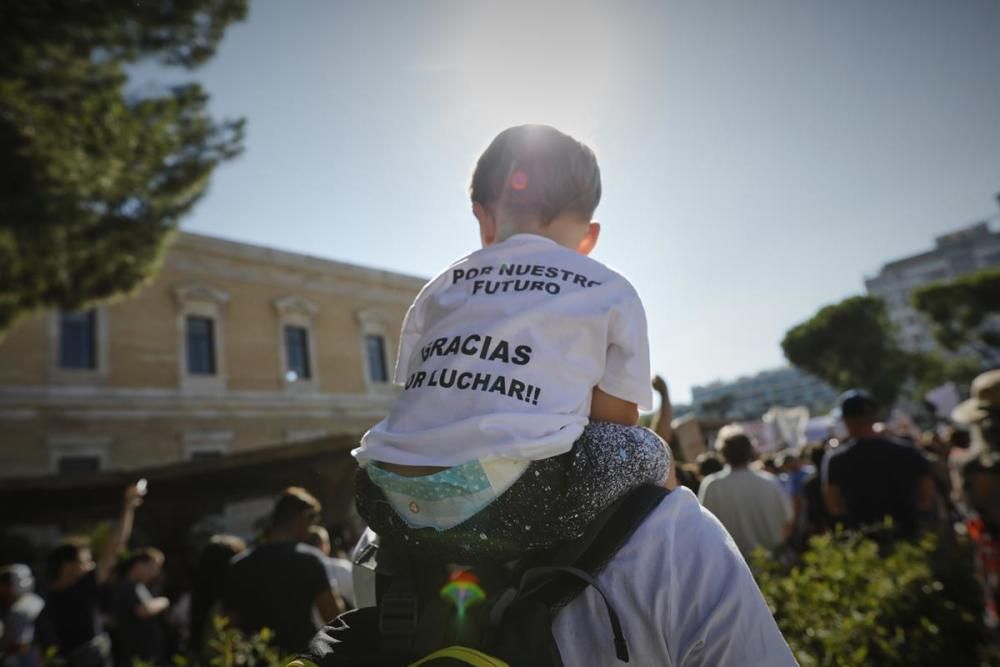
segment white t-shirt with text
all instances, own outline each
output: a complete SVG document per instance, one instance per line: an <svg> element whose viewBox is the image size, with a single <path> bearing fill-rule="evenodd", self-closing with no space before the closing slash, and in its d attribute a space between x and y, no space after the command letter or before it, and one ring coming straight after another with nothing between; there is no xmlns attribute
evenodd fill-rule
<svg viewBox="0 0 1000 667"><path fill-rule="evenodd" d="M369 430L354 454L362 464L371 460L407 465L456 466L469 461L496 458L539 460L567 452L588 423L593 387L649 410L652 406L646 314L634 288L624 277L597 261L538 235L520 233L455 262L424 287L404 318L394 382L404 386L388 417Z"/></svg>

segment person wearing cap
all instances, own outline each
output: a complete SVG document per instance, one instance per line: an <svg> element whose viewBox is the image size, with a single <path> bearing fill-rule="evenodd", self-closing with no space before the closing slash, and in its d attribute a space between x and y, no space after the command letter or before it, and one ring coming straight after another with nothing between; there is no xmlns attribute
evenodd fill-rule
<svg viewBox="0 0 1000 667"><path fill-rule="evenodd" d="M969 399L960 404L952 411L951 418L956 424L969 429L971 444L969 452L972 457L962 468L963 489L966 500L975 512L966 520L980 566L987 618L994 623L1000 622L1000 587L996 583L1000 575L1000 568L994 555L1000 546L1000 477L1000 369L980 374L973 381Z"/></svg>
<svg viewBox="0 0 1000 667"><path fill-rule="evenodd" d="M973 380L970 392L971 398L957 405L951 416L953 421L960 425L969 427L979 444L990 450L994 456L1000 455L1000 368L980 374Z"/></svg>
<svg viewBox="0 0 1000 667"><path fill-rule="evenodd" d="M841 395L839 412L848 434L848 441L830 452L822 464L822 489L827 508L835 521L850 529L882 524L887 516L892 519L894 535L905 538L914 537L919 533L921 516L932 512L935 506L935 489L928 462L912 444L875 430L879 405L866 391L854 389Z"/></svg>
<svg viewBox="0 0 1000 667"><path fill-rule="evenodd" d="M953 421L969 429L971 440L970 455L975 457L963 467L964 490L970 504L993 531L1000 533L1000 369L984 372L973 380L970 393L971 397L956 407L951 415Z"/></svg>
<svg viewBox="0 0 1000 667"><path fill-rule="evenodd" d="M5 667L36 667L41 664L41 652L34 642L35 622L44 605L43 599L33 593L34 581L30 568L22 563L0 567L0 666Z"/></svg>

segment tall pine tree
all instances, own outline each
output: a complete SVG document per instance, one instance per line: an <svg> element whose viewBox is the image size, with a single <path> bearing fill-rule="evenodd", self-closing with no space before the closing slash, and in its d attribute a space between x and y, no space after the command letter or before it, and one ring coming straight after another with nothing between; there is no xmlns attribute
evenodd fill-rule
<svg viewBox="0 0 1000 667"><path fill-rule="evenodd" d="M154 58L163 66L192 69L211 58L228 25L247 16L246 0L5 0L0 3L0 337L20 317L43 308L77 309L134 289L153 275L177 223L203 195L214 167L241 151L243 120L215 121L207 113L208 96L197 83L186 83L143 95L127 93L127 66Z"/></svg>

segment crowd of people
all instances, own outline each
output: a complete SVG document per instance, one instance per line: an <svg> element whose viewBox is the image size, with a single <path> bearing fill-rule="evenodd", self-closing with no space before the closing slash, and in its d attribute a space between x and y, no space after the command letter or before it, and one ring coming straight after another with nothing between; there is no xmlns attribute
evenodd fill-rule
<svg viewBox="0 0 1000 667"><path fill-rule="evenodd" d="M153 546L124 551L142 495L135 486L127 488L119 521L96 559L85 540L69 539L52 549L45 560L44 597L36 593L35 574L25 563L0 567L0 653L4 667L39 667L47 653L71 666L132 665L134 660L163 665L175 653L204 657L218 617L249 634L269 627L274 645L285 655L301 650L324 622L357 605L351 561L345 552L332 553L329 533L320 524L321 504L303 488L287 488L278 498L259 542L251 548L236 535L213 535L202 548L193 569L191 591L173 601L157 594L165 555ZM883 525L890 518L889 539L910 539L925 530L971 529L980 544L996 549L989 536L997 533L991 470L983 465L996 427L980 428L972 438L962 423L917 437L893 433L878 422L879 406L863 391L852 391L842 396L838 409L847 437L759 456L751 437L736 425L722 428L714 445L692 462L676 465L677 483L690 489L721 523L749 563L755 549L780 555L805 550L809 538L841 526L852 529ZM979 389L979 403L995 411L1000 402L990 397L1000 375L993 371ZM988 609L995 615L996 591L984 580Z"/></svg>
<svg viewBox="0 0 1000 667"><path fill-rule="evenodd" d="M678 481L696 493L704 506L720 519L749 563L755 549L774 555L791 557L807 548L809 538L840 528L865 531L880 540L912 539L927 530L949 539L972 537L980 561L969 565L979 569L990 624L997 625L997 576L1000 571L996 538L1000 533L1000 484L994 463L1000 443L993 416L1000 410L1000 370L982 374L972 386L973 397L956 409L951 420L928 432L895 431L879 421L880 407L865 391L853 390L842 395L836 410L847 436L763 455L756 454L751 438L736 425L721 428L714 448L678 466Z"/></svg>
<svg viewBox="0 0 1000 667"><path fill-rule="evenodd" d="M173 600L153 592L161 589L164 554L151 546L126 551L135 511L142 502L140 491L133 485L126 490L121 517L96 560L87 539L67 539L47 553L44 598L37 593L34 572L26 563L0 567L0 663L5 667L37 667L52 659L69 667L131 666L137 660L149 664L167 664L174 654L188 655L198 662L206 656L219 618L250 635L268 627L273 643L284 655L302 648L323 623L354 605L351 563L342 552L332 553L329 532L319 524L321 504L303 488L289 487L279 496L258 543L250 549L244 540L234 535L213 535L202 548L194 566L191 589Z"/></svg>

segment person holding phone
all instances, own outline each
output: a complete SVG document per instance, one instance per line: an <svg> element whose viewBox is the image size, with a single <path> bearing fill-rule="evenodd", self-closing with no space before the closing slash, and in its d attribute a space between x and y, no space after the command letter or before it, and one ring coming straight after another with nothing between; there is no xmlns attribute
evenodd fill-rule
<svg viewBox="0 0 1000 667"><path fill-rule="evenodd" d="M131 534L135 510L141 505L146 485L133 484L126 488L119 521L97 560L93 558L90 542L85 538L68 538L51 550L46 559L50 584L45 606L39 621L40 638L43 647L56 646L59 656L68 667L105 667L111 665L111 649L109 637L104 631L99 605L100 587L108 581L119 553L127 543Z"/></svg>

